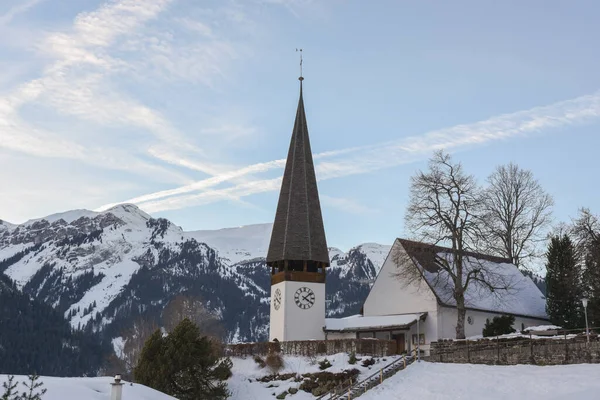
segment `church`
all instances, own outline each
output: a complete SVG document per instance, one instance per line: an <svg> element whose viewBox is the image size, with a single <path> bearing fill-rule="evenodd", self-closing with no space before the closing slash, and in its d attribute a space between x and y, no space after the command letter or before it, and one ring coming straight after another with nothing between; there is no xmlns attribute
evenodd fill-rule
<svg viewBox="0 0 600 400"><path fill-rule="evenodd" d="M338 319L326 318L326 283L327 269L330 263L304 106L302 88L303 77L300 77L300 96L266 261L271 273L270 329L269 340L287 341L348 339L368 338L395 341L397 352L412 351L417 345L427 354L431 342L441 339L456 337L457 308L447 281L439 279L441 272L436 265L436 257L446 257L451 250L442 247L401 239L396 239L374 283L359 315ZM465 253L467 263L485 263L486 267L510 279L512 289L490 295L479 285L470 285L465 295L467 308L465 331L467 337L481 335L486 320L501 315L515 315L515 330L522 330L528 327L548 323L544 296L530 278L526 277L507 259L475 253ZM408 281L397 273L399 262L414 263L421 276L418 281Z"/></svg>

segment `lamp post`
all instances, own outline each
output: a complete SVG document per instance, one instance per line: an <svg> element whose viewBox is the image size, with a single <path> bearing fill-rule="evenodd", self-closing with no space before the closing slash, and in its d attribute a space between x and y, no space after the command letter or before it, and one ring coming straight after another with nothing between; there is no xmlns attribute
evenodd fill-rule
<svg viewBox="0 0 600 400"><path fill-rule="evenodd" d="M416 342L417 346L417 359L419 363L420 361L420 328L419 324L420 320L420 314L418 314L417 325L417 338Z"/></svg>
<svg viewBox="0 0 600 400"><path fill-rule="evenodd" d="M587 343L589 343L589 333L588 322L587 311L588 299L586 298L582 298L581 300L584 308L585 317L586 329L586 333Z"/></svg>

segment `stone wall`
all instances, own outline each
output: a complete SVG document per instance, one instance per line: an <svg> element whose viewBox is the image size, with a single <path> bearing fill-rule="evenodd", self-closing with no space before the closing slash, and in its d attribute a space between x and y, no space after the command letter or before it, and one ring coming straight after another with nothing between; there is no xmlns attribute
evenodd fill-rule
<svg viewBox="0 0 600 400"><path fill-rule="evenodd" d="M396 351L396 341L372 339L340 339L336 340L321 340L299 341L273 342L262 342L225 345L225 353L230 356L242 356L265 355L271 352L280 352L285 355L312 356L330 355L340 353L349 353L354 352L358 354L379 357L393 355Z"/></svg>
<svg viewBox="0 0 600 400"><path fill-rule="evenodd" d="M504 339L483 339L474 341L458 340L452 340L433 342L429 360L436 362L502 365L527 364L544 365L574 364L583 363L600 363L600 342L599 337L595 335L590 337L590 344L586 340L585 335L572 338L531 338L523 337Z"/></svg>

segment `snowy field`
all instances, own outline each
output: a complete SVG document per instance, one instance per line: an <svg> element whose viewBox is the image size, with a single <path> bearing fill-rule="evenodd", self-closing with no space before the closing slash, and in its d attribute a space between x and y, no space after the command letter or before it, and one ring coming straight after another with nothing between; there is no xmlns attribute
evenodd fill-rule
<svg viewBox="0 0 600 400"><path fill-rule="evenodd" d="M252 358L248 357L244 359L238 358L233 358L233 376L228 382L232 395L230 400L257 400L274 399L273 394L277 395L290 388L298 388L301 384L292 380L284 381L274 381L267 383L257 382L256 379L271 374L267 368L260 369ZM326 357L333 366L325 370L334 373L347 369L357 368L361 373L359 379L363 379L374 373L380 368L392 362L396 357L385 357L386 361L378 359L377 363L369 368L362 367L360 361L353 365L348 365L348 353L340 353ZM307 373L320 372L318 364L305 357L284 356L285 367L279 374L290 373L302 374ZM316 398L312 394L299 390L295 395L287 395L286 400L312 400ZM325 357L317 357L318 361L323 360ZM270 384L276 386L269 388Z"/></svg>
<svg viewBox="0 0 600 400"><path fill-rule="evenodd" d="M114 381L112 377L89 378L69 378L47 377L40 377L40 381L44 383L43 388L47 388L47 393L43 396L43 400L109 400L111 396L111 388L110 383ZM123 400L174 400L174 398L142 385L126 383L123 387ZM21 382L27 381L27 376L15 376L15 380ZM7 380L7 375L0 375L0 390L2 387L2 383ZM24 391L24 386L19 383L19 392Z"/></svg>
<svg viewBox="0 0 600 400"><path fill-rule="evenodd" d="M359 398L363 400L398 399L439 400L445 399L476 400L519 400L600 399L600 364L586 364L544 367L527 365L507 366L493 366L466 364L449 364L422 362L414 362L406 371L401 371L378 387L372 389ZM233 376L229 382L229 388L232 392L231 400L249 400L270 399L285 390L300 385L292 381L263 383L256 382L256 378L269 374L268 369L260 369L251 358L234 360ZM361 370L361 379L377 371L377 369L393 360L389 357L368 369L361 366L360 362L354 365L347 365L348 355L338 354L327 358L334 365L326 371L339 372L345 369L354 368ZM305 358L299 357L286 357L286 368L282 373L294 372L301 373L319 371L318 367ZM295 394L286 396L286 400L303 400L316 399L311 394L301 391ZM268 388L272 383L278 386Z"/></svg>
<svg viewBox="0 0 600 400"><path fill-rule="evenodd" d="M435 400L449 399L472 400L515 400L520 399L533 400L600 399L600 364L587 364L556 366L536 366L528 365L506 366L495 366L464 364L447 364L423 362L412 364L406 371L400 372L381 385L361 396L360 400L391 399L389 400L404 399Z"/></svg>
<svg viewBox="0 0 600 400"><path fill-rule="evenodd" d="M436 400L449 399L472 400L519 400L600 399L600 364L587 364L541 367L528 365L506 366L493 366L466 364L448 364L421 362L412 365L360 397L361 400L388 399L392 400L401 399ZM228 382L232 395L229 400L260 400L269 399L292 387L297 388L300 384L292 381L275 381L267 383L257 382L257 378L270 374L267 368L261 370L251 358L242 359L234 358L233 376ZM94 378L69 378L41 377L47 392L43 400L110 400L110 377ZM142 385L126 383L123 387L123 400L172 400L175 399ZM389 357L368 369L359 364L347 365L348 356L344 353L328 357L333 366L326 371L337 372L351 368L359 369L363 378L377 371L377 369L393 360ZM285 357L286 366L280 373L295 373L300 374L319 371L317 363L302 357ZM313 395L299 390L296 394L286 396L287 400L315 400ZM0 384L6 380L6 375L0 375ZM27 377L17 376L16 380L25 381Z"/></svg>

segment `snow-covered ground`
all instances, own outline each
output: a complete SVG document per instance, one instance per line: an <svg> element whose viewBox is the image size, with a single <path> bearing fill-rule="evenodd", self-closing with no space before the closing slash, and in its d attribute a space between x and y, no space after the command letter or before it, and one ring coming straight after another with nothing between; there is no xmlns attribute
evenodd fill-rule
<svg viewBox="0 0 600 400"><path fill-rule="evenodd" d="M108 377L90 378L70 378L48 377L40 377L40 381L43 382L43 388L47 388L47 393L43 396L43 400L109 400L111 395L111 387L110 383L114 381L113 378ZM125 383L123 387L123 400L173 400L174 398L142 385ZM15 376L15 380L20 382L27 381L27 377L23 376ZM0 375L0 388L7 379L7 375ZM22 392L24 387L19 383L19 391Z"/></svg>
<svg viewBox="0 0 600 400"><path fill-rule="evenodd" d="M298 388L301 384L292 379L285 381L274 381L267 383L257 382L256 379L272 374L268 368L260 368L250 356L246 358L233 358L233 375L227 383L232 394L231 400L256 400L273 399L277 395L290 388ZM380 368L393 361L397 357L385 357L386 362L378 358L376 363L369 368L363 367L360 361L353 365L348 364L348 353L339 353L331 356L315 358L317 362L327 358L332 365L327 371L334 373L349 369L357 368L361 373L358 379L362 379L374 373ZM293 373L298 374L320 372L318 363L305 357L284 356L285 367L279 374ZM315 400L315 395L299 390L295 395L287 395L286 399L293 400ZM275 386L269 388L270 384Z"/></svg>
<svg viewBox="0 0 600 400"><path fill-rule="evenodd" d="M496 366L465 364L450 364L423 362L416 362L359 398L363 400L400 399L438 400L447 399L476 400L484 399L489 400L521 399L534 400L583 399L600 399L600 380L596 379L600 374L600 364L587 364L556 366L534 366L530 365ZM229 388L232 393L231 400L259 400L271 398L292 387L298 388L300 384L291 379L285 382L275 381L267 383L256 382L256 379L270 374L267 368L260 369L250 356L246 359L234 358L233 376L229 382ZM348 354L341 353L336 355L327 357L333 365L326 371L339 372L345 369L356 368L361 371L360 379L365 378L394 359L387 356L385 363L381 360L369 369L362 367L359 362L354 365L347 364ZM281 373L296 373L319 372L318 365L305 357L285 357L286 367ZM287 400L315 400L313 395L299 390L296 394L286 396ZM269 388L269 384L278 386Z"/></svg>
<svg viewBox="0 0 600 400"><path fill-rule="evenodd" d="M555 366L537 366L527 365L505 366L495 366L464 364L449 364L423 362L415 363L405 370L398 373L382 384L360 397L361 400L398 399L440 400L445 399L478 400L482 399L491 400L519 399L534 400L595 399L600 398L600 365L596 364L586 364Z"/></svg>
<svg viewBox="0 0 600 400"><path fill-rule="evenodd" d="M361 400L398 399L440 400L445 399L477 400L484 399L489 400L522 399L533 400L598 399L600 392L600 364L585 364L543 367L530 365L496 366L465 364L448 364L424 362L415 363L361 396ZM291 379L287 381L257 382L256 379L270 374L268 368L259 368L252 358L234 358L233 376L228 382L231 395L230 400L258 400L269 399L292 387L298 388L300 384ZM112 378L72 378L40 377L47 391L44 400L109 400ZM356 368L361 371L360 380L393 360L392 356L380 361L368 369L358 364L348 365L348 354L341 353L327 357L333 366L326 371L339 372L345 369ZM126 383L123 387L123 400L173 400L173 398L142 385ZM319 371L318 364L305 357L285 357L285 367L280 373L292 373L301 374ZM287 400L315 400L313 395L299 390L296 394L286 396ZM7 375L0 375L0 385L7 380ZM27 381L25 376L16 376L17 381Z"/></svg>

